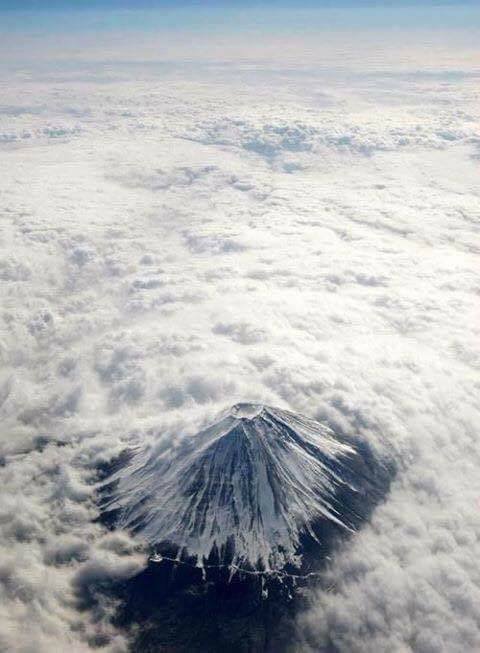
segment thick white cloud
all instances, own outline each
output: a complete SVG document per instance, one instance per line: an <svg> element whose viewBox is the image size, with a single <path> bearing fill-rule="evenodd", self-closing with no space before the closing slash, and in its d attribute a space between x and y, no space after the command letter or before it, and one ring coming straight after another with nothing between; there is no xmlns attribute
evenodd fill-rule
<svg viewBox="0 0 480 653"><path fill-rule="evenodd" d="M0 397L2 454L0 524L0 649L11 651L89 650L95 645L111 651L124 651L127 642L108 622L114 607L95 600L101 584L136 572L144 562L139 544L122 534L109 535L96 523L93 496L95 468L138 440L170 447L179 431L194 431L227 405L246 400L265 401L329 421L336 429L359 433L397 460L400 470L388 501L376 511L371 524L331 560L324 589L311 593L309 609L299 619L299 650L454 652L480 649L480 542L479 423L480 355L478 331L480 191L478 181L478 79L468 67L456 73L348 74L287 67L256 72L242 66L178 70L117 66L43 72L34 78L4 73L8 93L0 110L2 229L0 237Z"/></svg>

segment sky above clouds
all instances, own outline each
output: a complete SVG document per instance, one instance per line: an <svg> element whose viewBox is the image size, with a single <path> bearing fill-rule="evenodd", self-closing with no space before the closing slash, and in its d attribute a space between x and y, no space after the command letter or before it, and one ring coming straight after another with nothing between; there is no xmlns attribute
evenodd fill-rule
<svg viewBox="0 0 480 653"><path fill-rule="evenodd" d="M261 401L316 417L345 432L359 434L397 462L400 470L387 502L375 512L372 523L330 561L327 591L312 592L307 612L299 616L298 651L456 653L480 648L480 461L479 428L480 84L479 24L476 4L448 3L447 7L339 8L300 14L288 6L283 13L266 6L253 10L233 9L169 12L93 11L80 18L63 4L60 11L1 11L0 78L0 458L0 651L125 651L127 641L108 622L115 606L94 600L102 582L131 575L145 563L139 543L122 533L105 533L95 521L94 491L97 467L131 444L173 443L180 433L193 433L235 401ZM425 18L412 30L412 11ZM398 16L395 30L384 16ZM238 30L230 17L242 15Z"/></svg>

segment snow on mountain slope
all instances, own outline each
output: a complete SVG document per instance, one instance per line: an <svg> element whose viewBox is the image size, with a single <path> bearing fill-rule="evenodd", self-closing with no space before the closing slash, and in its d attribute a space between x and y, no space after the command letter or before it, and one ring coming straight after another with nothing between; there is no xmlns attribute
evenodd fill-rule
<svg viewBox="0 0 480 653"><path fill-rule="evenodd" d="M212 426L185 440L175 451L158 454L147 451L136 451L128 462L109 479L109 490L103 506L104 512L115 511L117 526L137 532L151 544L171 543L181 552L195 557L200 566L213 550L234 564L277 570L289 563L298 567L301 562L301 539L303 535L316 539L315 523L327 520L342 529L353 530L354 520L338 495L357 493L355 469L359 455L354 446L338 439L330 428L311 419L272 407L250 404L236 404Z"/></svg>

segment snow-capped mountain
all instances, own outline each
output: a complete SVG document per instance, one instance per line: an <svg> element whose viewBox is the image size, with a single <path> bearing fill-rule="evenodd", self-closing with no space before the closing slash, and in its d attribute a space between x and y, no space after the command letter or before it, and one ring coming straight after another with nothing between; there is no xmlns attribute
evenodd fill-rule
<svg viewBox="0 0 480 653"><path fill-rule="evenodd" d="M280 570L288 564L300 567L302 556L301 542L305 538L315 541L321 540L325 523L345 531L354 530L358 520L358 500L370 485L365 472L365 451L361 452L354 443L338 438L330 428L314 420L280 409L254 404L236 404L210 427L187 439L171 451L137 451L109 479L108 492L104 495L103 510L115 515L116 526L137 532L153 546L167 543L174 546L178 554L194 557L200 567L215 550L221 561L228 560L229 564L268 570Z"/></svg>

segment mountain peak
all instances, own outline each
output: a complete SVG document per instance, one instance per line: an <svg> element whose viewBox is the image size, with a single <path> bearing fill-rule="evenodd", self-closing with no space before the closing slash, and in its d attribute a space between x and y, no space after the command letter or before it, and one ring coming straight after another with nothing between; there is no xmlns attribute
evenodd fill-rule
<svg viewBox="0 0 480 653"><path fill-rule="evenodd" d="M328 426L292 412L259 404L239 403L233 406L215 423L191 437L184 437L171 451L148 449L137 451L109 480L109 493L103 504L104 511L114 511L117 526L137 532L155 548L163 546L173 547L179 556L193 557L201 567L214 551L222 562L258 569L281 570L286 564L300 567L302 562L302 543L306 538L321 544L327 526L343 532L355 530L359 514L359 497L371 489L363 455L353 443L337 436Z"/></svg>

